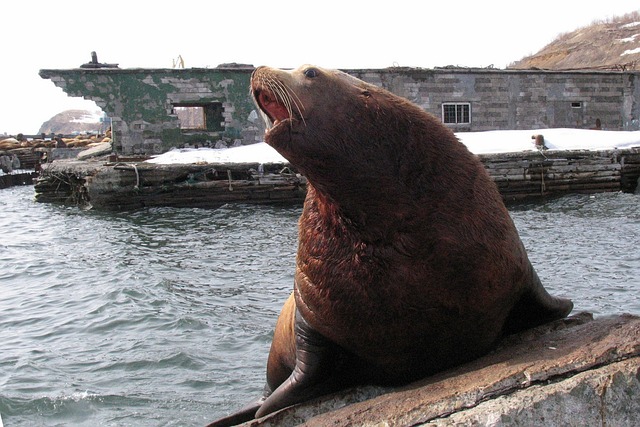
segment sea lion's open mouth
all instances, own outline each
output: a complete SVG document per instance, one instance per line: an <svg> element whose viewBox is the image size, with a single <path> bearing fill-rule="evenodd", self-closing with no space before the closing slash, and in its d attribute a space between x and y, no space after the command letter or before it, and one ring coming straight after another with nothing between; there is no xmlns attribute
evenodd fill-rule
<svg viewBox="0 0 640 427"><path fill-rule="evenodd" d="M274 126L278 125L281 121L292 118L291 110L286 105L279 101L278 97L267 89L255 89L253 92L254 98L258 106L262 111L270 123L267 123Z"/></svg>

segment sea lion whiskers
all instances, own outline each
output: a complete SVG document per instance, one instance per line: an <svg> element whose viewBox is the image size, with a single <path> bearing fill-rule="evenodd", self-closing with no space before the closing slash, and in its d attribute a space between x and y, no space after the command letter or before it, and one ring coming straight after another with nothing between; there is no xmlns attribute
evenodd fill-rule
<svg viewBox="0 0 640 427"><path fill-rule="evenodd" d="M257 86L251 85L250 90L250 94L254 101L258 107L258 112L262 118L267 130L269 130L273 127L273 122L271 118L261 106L259 98L259 90L268 86L264 83L264 79L261 77L256 79L258 83Z"/></svg>
<svg viewBox="0 0 640 427"><path fill-rule="evenodd" d="M299 118L306 125L303 115L304 106L297 94L279 79L275 78L270 75L261 75L255 75L256 80L252 89L252 94L254 99L260 107L260 112L267 125L268 129L284 118L294 119ZM274 103L280 107L270 106ZM296 115L294 115L294 109L295 107Z"/></svg>
<svg viewBox="0 0 640 427"><path fill-rule="evenodd" d="M272 128L273 124L271 120L267 114L261 110L260 109L259 113L263 120L263 121L266 125L266 129L269 130Z"/></svg>
<svg viewBox="0 0 640 427"><path fill-rule="evenodd" d="M276 95L280 94L280 98L289 112L289 116L293 118L292 106L296 106L295 107L299 116L305 126L307 125L304 119L303 111L305 108L297 94L289 87L279 80L271 77L269 77L269 82L274 83L270 86ZM276 88L278 89L276 92Z"/></svg>
<svg viewBox="0 0 640 427"><path fill-rule="evenodd" d="M266 82L269 88L275 96L276 100L280 102L286 108L289 118L293 118L293 114L291 102L291 98L287 92L285 87L278 82L278 81L274 79L268 78Z"/></svg>

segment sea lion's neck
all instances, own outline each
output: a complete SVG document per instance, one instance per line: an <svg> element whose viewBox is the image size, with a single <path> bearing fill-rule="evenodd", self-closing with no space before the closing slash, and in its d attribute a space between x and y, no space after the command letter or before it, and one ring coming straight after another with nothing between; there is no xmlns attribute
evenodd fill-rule
<svg viewBox="0 0 640 427"><path fill-rule="evenodd" d="M354 188L345 184L340 190L333 187L316 186L311 182L308 187L307 202L312 201L312 206L308 206L308 212L325 219L332 223L339 219L340 227L364 241L377 241L386 240L393 232L398 222L398 218L404 210L398 203L390 198L383 197L379 194L371 194L365 189Z"/></svg>

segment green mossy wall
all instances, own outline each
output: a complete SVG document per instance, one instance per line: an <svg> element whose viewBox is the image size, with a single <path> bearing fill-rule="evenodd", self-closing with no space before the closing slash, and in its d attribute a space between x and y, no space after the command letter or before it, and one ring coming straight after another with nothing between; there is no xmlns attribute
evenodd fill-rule
<svg viewBox="0 0 640 427"><path fill-rule="evenodd" d="M255 107L249 95L249 84L252 68L215 69L122 69L100 68L96 69L40 70L40 77L52 80L55 85L63 89L68 95L93 100L112 120L112 131L115 151L124 155L137 154L149 155L163 153L173 147L189 146L228 146L254 143L260 139L264 130L259 120L250 121L250 115ZM201 104L222 103L221 131L181 130L178 118L173 111L173 106L181 104Z"/></svg>

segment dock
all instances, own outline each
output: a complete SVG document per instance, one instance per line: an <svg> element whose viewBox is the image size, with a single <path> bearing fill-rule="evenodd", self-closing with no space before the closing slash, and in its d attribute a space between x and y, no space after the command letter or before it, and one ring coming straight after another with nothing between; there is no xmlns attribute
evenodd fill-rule
<svg viewBox="0 0 640 427"><path fill-rule="evenodd" d="M62 203L103 210L116 211L162 206L183 207L216 208L228 203L268 203L301 202L306 194L306 179L290 169L289 164L279 163L221 163L166 165L123 159L116 161L56 161L44 166L41 174L35 183L36 201Z"/></svg>
<svg viewBox="0 0 640 427"><path fill-rule="evenodd" d="M0 172L0 189L21 185L33 185L34 181L37 177L36 166L39 158L39 154L28 148L16 148L18 149L0 150L0 158L3 162ZM6 161L10 164L17 158L17 162L10 166L3 163Z"/></svg>
<svg viewBox="0 0 640 427"><path fill-rule="evenodd" d="M38 173L29 171L21 170L15 173L7 174L0 175L0 189L3 189L15 186L24 185L33 185L34 181L38 176Z"/></svg>
<svg viewBox="0 0 640 427"><path fill-rule="evenodd" d="M640 174L640 148L634 148L592 151L588 150L555 150L492 154L480 154L479 156L489 174L496 184L503 198L507 202L530 200L576 193L593 193L619 191L632 192L636 191Z"/></svg>
<svg viewBox="0 0 640 427"><path fill-rule="evenodd" d="M19 134L18 139L7 136L0 136L0 189L21 185L33 185L35 180L40 174L42 162L63 158L75 158L83 151L103 141L110 141L110 131L105 135L86 134L72 135L53 135L47 140L44 135L29 135Z"/></svg>
<svg viewBox="0 0 640 427"><path fill-rule="evenodd" d="M287 163L257 163L156 164L133 158L115 158L96 160L58 160L43 165L41 173L34 185L37 202L59 203L103 210L118 211L160 206L214 208L229 203L301 203L306 194L306 179ZM586 150L552 150L478 155L506 202L516 202L536 200L573 193L624 192L636 192L640 175L640 147L594 151Z"/></svg>

